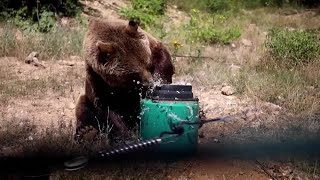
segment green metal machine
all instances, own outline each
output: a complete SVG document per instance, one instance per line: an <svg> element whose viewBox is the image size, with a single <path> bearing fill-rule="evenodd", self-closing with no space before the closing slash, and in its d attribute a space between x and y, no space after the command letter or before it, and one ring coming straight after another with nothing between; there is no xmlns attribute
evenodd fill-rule
<svg viewBox="0 0 320 180"><path fill-rule="evenodd" d="M196 152L198 143L198 126L197 122L199 122L199 106L198 99L193 97L192 86L184 85L163 85L156 88L146 96L147 97L141 101L141 113L140 136L141 140L145 140L163 136L165 133L170 134L170 132L176 132L176 134L163 139L163 141L156 150L162 153L187 154L191 154Z"/></svg>
<svg viewBox="0 0 320 180"><path fill-rule="evenodd" d="M135 151L142 151L146 156L145 152L151 152L142 150L150 150L153 152L164 153L172 159L172 157L180 157L180 155L192 155L197 151L198 143L198 131L199 127L207 123L219 121L226 119L228 117L220 117L212 119L199 119L199 103L197 98L194 98L192 91L192 86L184 85L161 85L163 86L158 86L148 92L141 102L141 111L140 136L139 142L128 144L105 150L100 151L91 159L110 157ZM84 167L88 160L88 157L80 157L65 163L66 170L75 170Z"/></svg>

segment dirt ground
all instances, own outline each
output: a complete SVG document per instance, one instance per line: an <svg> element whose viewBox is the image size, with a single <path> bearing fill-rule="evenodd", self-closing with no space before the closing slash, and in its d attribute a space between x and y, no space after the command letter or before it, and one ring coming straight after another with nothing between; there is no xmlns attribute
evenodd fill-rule
<svg viewBox="0 0 320 180"><path fill-rule="evenodd" d="M200 103L208 118L212 118L231 115L224 121L206 125L200 129L199 152L196 156L186 160L180 160L162 165L165 172L161 178L174 179L270 179L270 176L263 171L263 167L257 162L257 158L262 158L264 163L268 162L267 169L272 172L274 158L281 158L286 160L281 162L274 161L280 165L276 167L288 166L287 164L291 162L290 157L303 156L314 151L308 152L308 148L304 150L307 154L294 153L290 156L286 154L291 150L281 150L281 147L290 146L293 141L297 138L304 138L303 135L295 133L294 127L290 128L290 116L286 115L279 106L249 98L240 98L234 95L225 96L221 93L222 86L218 86L214 88L207 89L194 85L194 94L199 98ZM4 120L28 119L33 121L37 126L40 131L47 128L51 128L58 125L62 120L66 124L75 124L74 112L76 100L83 91L84 65L80 57L71 57L70 59L62 61L49 61L45 62L46 69L33 66L25 63L15 58L6 57L0 59L1 67L7 70L7 75L21 81L34 81L39 82L43 81L49 83L48 78L53 77L63 86L57 89L55 82L51 85L46 84L49 88L44 93L38 92L32 92L39 88L30 89L27 94L22 97L11 97L4 103L0 105L0 111ZM149 172L142 168L136 168L143 174L147 174L151 172L158 172L153 169L157 167L157 164L151 163ZM98 179L110 178L110 172L118 171L118 169L111 166L109 173L101 173ZM282 175L279 177L301 177L301 172L298 176L299 169L296 169L287 175ZM74 176L65 172L58 171L57 175L52 177L60 177L61 173L64 177L73 178ZM90 170L90 174L93 174L106 166L102 165ZM188 80L188 77L175 77L175 82L184 81ZM305 124L302 131L312 132L311 127ZM301 145L291 146L294 148L306 148ZM280 174L283 172L278 169L275 174ZM295 165L291 163L291 168L294 169ZM13 83L12 86L20 86ZM275 149L279 149L278 153Z"/></svg>
<svg viewBox="0 0 320 180"><path fill-rule="evenodd" d="M199 151L197 155L186 159L168 162L152 163L127 163L123 161L112 164L93 164L80 171L74 172L66 172L60 169L54 172L51 179L133 179L170 179L206 179L227 180L231 179L244 180L293 179L319 179L318 157L319 153L315 150L319 147L316 140L319 135L319 116L305 118L302 124L300 119L289 114L281 107L271 103L260 101L253 97L239 97L235 95L224 95L222 90L226 85L222 85L211 88L203 87L199 84L193 84L193 92L199 99L202 108L208 118L212 118L224 116L230 116L225 121L208 124L200 129L199 142ZM74 127L75 121L74 110L78 98L84 91L84 61L79 56L74 56L58 61L43 61L46 68L41 68L30 65L14 57L0 57L0 70L5 72L3 78L6 82L8 90L13 89L17 93L9 97L1 97L3 101L0 105L1 118L5 121L24 120L30 120L37 125L37 130L41 131L45 129L59 126L62 123ZM119 1L85 1L86 5L97 12L102 11L102 16L109 17L117 17L115 10L119 5L124 6L125 2ZM190 81L193 77L174 77L174 82ZM112 8L108 11L102 10L99 3ZM299 163L301 159L305 162L311 162L311 164L305 163ZM1 147L0 154L4 151L5 147Z"/></svg>

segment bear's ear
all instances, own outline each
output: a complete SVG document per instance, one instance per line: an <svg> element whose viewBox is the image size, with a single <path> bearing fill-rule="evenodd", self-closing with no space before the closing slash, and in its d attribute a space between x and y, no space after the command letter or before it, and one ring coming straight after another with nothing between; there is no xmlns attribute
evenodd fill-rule
<svg viewBox="0 0 320 180"><path fill-rule="evenodd" d="M97 41L96 45L99 50L106 53L111 54L115 51L115 49L112 43L106 43L101 41Z"/></svg>
<svg viewBox="0 0 320 180"><path fill-rule="evenodd" d="M137 34L138 30L138 25L139 27L138 22L131 20L130 20L126 28L126 31L129 35L134 36Z"/></svg>

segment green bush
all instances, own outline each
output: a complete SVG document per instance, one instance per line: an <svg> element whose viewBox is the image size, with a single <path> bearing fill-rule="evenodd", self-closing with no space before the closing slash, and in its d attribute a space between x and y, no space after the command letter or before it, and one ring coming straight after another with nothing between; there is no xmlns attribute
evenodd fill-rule
<svg viewBox="0 0 320 180"><path fill-rule="evenodd" d="M231 10L236 9L237 1L235 0L191 0L174 0L170 3L177 5L179 9L186 10L184 11L189 11L193 9L198 9L202 11L211 12L209 13L214 13L218 12L219 13L223 13Z"/></svg>
<svg viewBox="0 0 320 180"><path fill-rule="evenodd" d="M318 0L242 0L238 2L244 6L244 7L249 8L255 8L263 6L276 7L282 7L285 5L310 7L316 7L320 5L320 1Z"/></svg>
<svg viewBox="0 0 320 180"><path fill-rule="evenodd" d="M228 10L232 9L231 8L232 0L207 0L207 4L206 2L209 11L212 12L220 12Z"/></svg>
<svg viewBox="0 0 320 180"><path fill-rule="evenodd" d="M227 17L223 15L202 14L197 10L193 9L191 16L190 22L185 27L186 30L190 32L190 35L189 40L193 41L197 41L209 43L213 44L218 43L227 44L240 37L241 35L241 31L238 27L234 26L235 27L226 26L227 21Z"/></svg>
<svg viewBox="0 0 320 180"><path fill-rule="evenodd" d="M210 13L222 13L230 11L237 11L242 8L247 8L252 9L250 8L269 7L282 7L285 5L293 6L316 7L320 5L320 1L318 0L172 0L171 3L177 5L178 8L187 11L187 12L193 9L193 8L201 10L205 10Z"/></svg>
<svg viewBox="0 0 320 180"><path fill-rule="evenodd" d="M44 11L48 11L57 13L58 15L65 16L75 16L79 11L79 0L2 0L0 3L0 12L2 12L2 14L8 14L13 13L22 9L25 13L26 16L31 17L34 19L37 19L37 13Z"/></svg>
<svg viewBox="0 0 320 180"><path fill-rule="evenodd" d="M205 27L198 31L196 31L192 34L196 37L195 38L203 42L205 42L213 44L217 43L228 44L232 42L234 40L240 37L241 35L240 29L236 27L232 27L227 29L219 29L211 27Z"/></svg>
<svg viewBox="0 0 320 180"><path fill-rule="evenodd" d="M293 4L301 5L307 7L316 7L320 5L320 1L318 0L289 0L290 3Z"/></svg>
<svg viewBox="0 0 320 180"><path fill-rule="evenodd" d="M241 6L245 8L254 8L266 6L273 7L282 7L286 1L284 0L242 0L240 3Z"/></svg>
<svg viewBox="0 0 320 180"><path fill-rule="evenodd" d="M266 42L266 45L272 58L284 64L292 66L308 63L317 60L320 54L320 49L319 32L302 30L292 30L276 28L271 29Z"/></svg>
<svg viewBox="0 0 320 180"><path fill-rule="evenodd" d="M24 28L22 29L34 30L42 32L46 32L50 31L54 27L55 21L55 14L61 16L73 16L77 15L80 11L80 7L78 1L79 0L4 0L0 2L0 18L7 21L8 20L18 26Z"/></svg>
<svg viewBox="0 0 320 180"><path fill-rule="evenodd" d="M141 12L151 15L163 15L166 9L166 0L133 0L132 3L132 8Z"/></svg>
<svg viewBox="0 0 320 180"><path fill-rule="evenodd" d="M131 1L132 7L130 8L125 8L120 10L120 14L126 18L129 19L139 21L141 26L145 27L146 26L150 25L154 25L165 12L167 4L166 0L133 0Z"/></svg>

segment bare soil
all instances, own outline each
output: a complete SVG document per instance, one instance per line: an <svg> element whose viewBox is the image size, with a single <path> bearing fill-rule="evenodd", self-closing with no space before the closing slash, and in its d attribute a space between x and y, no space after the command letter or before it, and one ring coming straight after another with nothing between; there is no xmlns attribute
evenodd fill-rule
<svg viewBox="0 0 320 180"><path fill-rule="evenodd" d="M221 91L223 85L208 88L194 82L193 89L195 94L199 99L202 108L208 118L228 116L224 121L208 124L200 129L199 150L198 154L194 157L173 161L162 161L142 162L138 161L128 162L124 160L89 164L87 168L74 172L67 172L60 169L53 172L50 179L194 179L230 179L245 180L250 179L254 180L281 179L319 179L319 169L314 162L319 162L319 154L316 150L319 146L317 139L319 135L319 116L303 117L304 121L287 113L285 109L274 104L261 101L253 97L240 97L236 94L225 96ZM37 131L58 127L62 125L74 127L75 121L74 110L78 98L84 91L84 62L80 57L75 56L59 61L42 61L46 68L39 68L23 62L14 57L0 57L1 80L4 88L13 88L15 93L8 97L2 96L0 106L1 118L6 122L21 120L30 120L36 125ZM126 6L125 1L85 1L88 10L100 13L103 17L114 18L119 18L115 10L120 6ZM8 146L0 146L0 155L8 155ZM175 77L174 81L192 81L192 77ZM311 162L311 164L305 163L301 166L298 162L302 159L305 162ZM12 145L13 149L18 145ZM107 11L105 7L110 7Z"/></svg>
<svg viewBox="0 0 320 180"><path fill-rule="evenodd" d="M173 162L147 163L142 163L134 161L132 165L127 168L131 169L139 164L144 164L150 167L149 171L140 167L136 168L134 172L139 172L146 175L149 172L158 173L158 166L163 168L164 174L160 173L162 178L173 179L270 179L255 160L259 158L263 158L264 162L268 162L275 154L277 158L283 154L289 153L288 149L281 150L281 147L289 146L285 142L293 143L296 138L303 138L303 135L293 133L289 126L290 120L280 107L271 103L263 102L250 98L240 98L234 95L226 96L221 93L222 86L218 86L210 89L195 85L194 90L195 95L199 98L200 103L208 118L212 118L231 115L224 121L205 125L200 130L200 137L199 151L198 155L189 159L179 160ZM0 105L2 117L5 121L24 120L31 120L36 126L39 131L49 128L54 128L63 122L67 127L70 123L74 127L75 120L74 111L76 100L83 91L84 69L83 61L78 57L73 57L67 60L61 61L45 61L46 68L45 69L26 64L15 58L5 57L0 59L2 70L7 70L6 74L20 81L44 81L48 87L44 92L40 92L43 87L35 87L27 90L27 94L12 96L4 103ZM117 174L119 166L114 167L107 164L99 166L81 170L85 172L90 171L90 176L97 177L95 173L107 167L111 170L100 174L98 179L103 179ZM61 171L57 171L52 177L65 177L72 178L77 176ZM51 85L47 77L53 77L60 83L64 85L60 88L54 89L55 84ZM307 131L312 133L312 129L305 124L300 132ZM188 80L188 77L176 77L174 81ZM287 159L283 163L289 163L290 156L286 156L282 159ZM7 147L1 147L2 155L8 154L4 152ZM20 87L24 84L13 84L10 85ZM306 148L298 145L291 147L296 148ZM133 178L138 175L134 173L129 173ZM276 149L271 150L273 147L279 149L279 153ZM126 174L116 176L126 177ZM10 84L8 76L7 83ZM125 168L123 164L120 167ZM268 144L276 144L273 146Z"/></svg>

